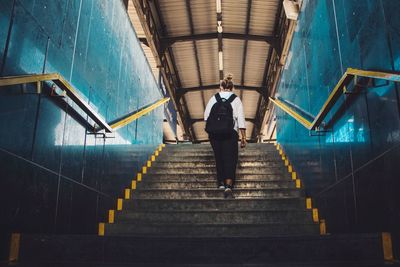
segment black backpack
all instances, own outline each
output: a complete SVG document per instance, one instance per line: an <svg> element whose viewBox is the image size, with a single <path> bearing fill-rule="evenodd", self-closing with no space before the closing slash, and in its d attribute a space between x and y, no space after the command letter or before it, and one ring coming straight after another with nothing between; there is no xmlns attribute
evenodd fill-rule
<svg viewBox="0 0 400 267"><path fill-rule="evenodd" d="M233 94L227 99L223 98L222 99L218 92L215 96L217 101L211 109L210 114L206 122L206 127L205 129L208 134L214 135L218 135L231 134L233 130L234 125L233 114L233 110L231 104L237 95Z"/></svg>

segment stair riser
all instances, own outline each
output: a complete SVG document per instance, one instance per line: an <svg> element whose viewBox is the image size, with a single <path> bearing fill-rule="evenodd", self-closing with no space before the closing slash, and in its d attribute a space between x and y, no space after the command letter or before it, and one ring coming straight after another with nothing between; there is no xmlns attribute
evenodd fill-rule
<svg viewBox="0 0 400 267"><path fill-rule="evenodd" d="M167 213L159 212L122 212L118 213L115 219L115 224L126 223L184 223L199 224L197 223L206 224L256 224L277 223L288 224L294 221L298 223L307 223L312 221L312 217L310 212L286 211L241 212L229 212L219 211L217 212L171 212Z"/></svg>
<svg viewBox="0 0 400 267"><path fill-rule="evenodd" d="M198 168L200 169L195 168L191 169L181 168L172 169L166 168L151 168L147 171L149 175L154 174L185 174L189 175L196 174L205 174L216 175L216 169L214 168ZM239 167L236 171L236 174L255 174L276 175L280 175L286 173L288 172L283 168L279 170L280 169L274 168L268 169L264 168L252 169L239 169Z"/></svg>
<svg viewBox="0 0 400 267"><path fill-rule="evenodd" d="M214 179L213 181L189 182L184 181L180 182L144 182L140 184L140 189L200 189L207 188L214 189L216 186L216 182ZM235 183L235 189L268 189L291 188L295 188L295 183L290 181L288 182L264 182L256 181L252 182L244 181L239 181Z"/></svg>
<svg viewBox="0 0 400 267"><path fill-rule="evenodd" d="M181 156L180 154L168 155L162 154L158 157L157 157L156 161L165 162L199 162L214 162L215 158L213 154L211 156L211 154L206 156L196 155L187 155ZM241 155L238 159L239 162L243 161L246 162L262 161L267 162L271 161L272 162L282 162L282 160L281 156L277 155L261 155L251 156Z"/></svg>
<svg viewBox="0 0 400 267"><path fill-rule="evenodd" d="M187 199L210 198L223 198L223 191L206 191L202 190L190 191L174 191L170 190L164 191L159 191L155 190L149 191L143 191L139 190L134 192L132 197L134 198L149 199L147 198L170 199ZM304 194L299 190L279 190L274 191L270 190L254 190L250 191L240 190L234 190L234 194L235 198L275 198L300 197Z"/></svg>
<svg viewBox="0 0 400 267"><path fill-rule="evenodd" d="M133 263L137 262L160 263L183 263L255 263L275 263L290 262L303 263L315 261L333 260L362 260L366 261L375 260L382 260L382 248L381 239L377 236L362 238L346 238L314 237L260 238L161 238L139 237L135 236L107 237L73 236L69 237L58 236L50 237L40 236L29 238L22 235L19 257L21 262L47 262L51 261L62 262L69 262L70 266L75 262L96 262Z"/></svg>
<svg viewBox="0 0 400 267"><path fill-rule="evenodd" d="M174 152L170 151L163 151L162 150L161 155L167 157L173 157L175 156L180 157L193 156L191 157L200 156L214 156L214 152L212 151L178 151ZM238 156L241 157L250 157L248 156L264 158L265 157L278 157L279 153L276 151L239 151Z"/></svg>
<svg viewBox="0 0 400 267"><path fill-rule="evenodd" d="M319 230L318 226L309 224L301 225L302 224L294 225L289 224L285 225L268 224L264 225L226 225L222 226L204 225L195 225L191 226L183 225L163 225L123 224L124 225L106 224L105 234L111 236L119 235L124 236L128 235L143 236L157 236L161 235L165 236L184 237L263 237L297 235L300 233L308 235L319 235Z"/></svg>
<svg viewBox="0 0 400 267"><path fill-rule="evenodd" d="M168 151L195 151L212 150L212 149L211 145L207 146L201 146L194 145L186 147L180 146L168 146L163 150ZM261 146L258 144L250 144L252 145L247 144L247 146L242 150L249 151L253 150L262 151L275 151L277 150L275 146ZM239 142L238 145L239 147Z"/></svg>
<svg viewBox="0 0 400 267"><path fill-rule="evenodd" d="M160 162L156 161L153 165L153 167L166 168L215 168L216 166L215 162L167 162ZM284 166L283 162L264 162L258 161L256 162L239 162L237 165L238 168L257 168L261 167L268 168L281 168Z"/></svg>
<svg viewBox="0 0 400 267"><path fill-rule="evenodd" d="M147 181L159 181L170 182L174 181L195 182L206 182L204 181L212 182L216 182L216 174L189 174L191 175L185 174L145 174L142 178L144 182ZM236 182L243 181L258 181L262 180L267 181L290 181L290 174L287 173L283 175L277 174L262 174L258 175L248 174L240 174L240 173L236 175Z"/></svg>
<svg viewBox="0 0 400 267"><path fill-rule="evenodd" d="M210 167L187 167L167 168L154 166L147 169L147 173L152 174L191 174L189 175L196 174L216 174L216 169L214 166ZM281 167L261 167L253 168L249 167L239 168L236 169L236 173L239 174L243 173L246 174L279 174L277 175L288 173L287 168L282 165ZM108 176L119 175L125 175L131 173L133 174L137 171L131 166L118 166L107 174Z"/></svg>
<svg viewBox="0 0 400 267"><path fill-rule="evenodd" d="M250 199L246 200L234 199L235 200L216 199L212 200L206 199L186 200L166 200L148 199L144 200L138 199L124 201L123 206L124 211L132 210L133 211L177 211L200 210L208 210L212 211L219 210L234 210L238 211L261 210L305 210L305 201L301 198L294 198L292 199L264 200L254 200Z"/></svg>

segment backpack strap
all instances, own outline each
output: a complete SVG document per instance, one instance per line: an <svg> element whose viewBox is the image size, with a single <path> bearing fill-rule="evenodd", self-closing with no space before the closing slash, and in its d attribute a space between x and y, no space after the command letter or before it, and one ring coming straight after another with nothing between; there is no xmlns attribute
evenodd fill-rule
<svg viewBox="0 0 400 267"><path fill-rule="evenodd" d="M230 103L232 103L237 96L234 94L233 94L226 100Z"/></svg>
<svg viewBox="0 0 400 267"><path fill-rule="evenodd" d="M234 94L233 94L227 99L226 100L227 102L232 103L233 101L237 96ZM222 101L222 99L219 93L217 93L216 95L215 93L215 97L217 101L218 102L224 102L226 101Z"/></svg>
<svg viewBox="0 0 400 267"><path fill-rule="evenodd" d="M215 97L217 101L218 102L222 102L222 99L219 93L218 92L215 96Z"/></svg>

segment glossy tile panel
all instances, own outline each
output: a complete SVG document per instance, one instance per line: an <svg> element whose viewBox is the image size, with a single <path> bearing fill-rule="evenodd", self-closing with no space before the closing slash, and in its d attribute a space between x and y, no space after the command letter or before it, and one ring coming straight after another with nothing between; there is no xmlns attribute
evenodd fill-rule
<svg viewBox="0 0 400 267"><path fill-rule="evenodd" d="M364 87L348 87L353 93L343 95L325 120L329 131L321 133L310 132L281 111L277 111L277 138L304 181L307 194L314 197L323 218L327 220L329 232L366 232L391 231L395 237L399 237L400 209L397 204L399 200L397 167L399 158L400 139L399 98L398 84L377 80L368 84L364 78L357 81ZM302 10L291 48L291 57L286 66L278 91L280 97L297 105L314 116L318 113L329 94L347 68L356 68L387 71L399 71L400 53L399 38L400 20L397 15L400 11L400 2L392 0L385 1L377 0L358 1L326 0L317 1L307 0ZM400 248L396 246L398 254Z"/></svg>
<svg viewBox="0 0 400 267"><path fill-rule="evenodd" d="M93 121L71 100L49 95L51 83L44 83L43 94L37 94L35 85L11 86L0 89L0 177L1 217L7 224L1 231L1 235L14 231L64 233L96 233L98 221L105 220L106 211L115 206L115 198L119 197L148 157L162 141L162 124L165 109L161 107L128 126L106 136L91 134L87 127ZM161 94L129 19L122 1L92 0L1 0L0 8L0 76L59 72L80 92L82 97L107 121L112 121L161 98Z"/></svg>

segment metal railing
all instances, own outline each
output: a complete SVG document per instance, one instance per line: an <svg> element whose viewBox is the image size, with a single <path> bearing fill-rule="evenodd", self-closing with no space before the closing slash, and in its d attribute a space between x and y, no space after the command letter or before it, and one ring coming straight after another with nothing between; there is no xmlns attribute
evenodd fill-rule
<svg viewBox="0 0 400 267"><path fill-rule="evenodd" d="M319 131L322 123L327 115L331 110L338 100L341 95L347 92L346 88L353 80L357 80L358 77L361 77L373 79L379 79L396 82L400 82L400 74L396 74L387 72L374 71L370 71L348 68L333 90L315 118L311 121L300 114L296 110L292 108L287 104L280 100L270 97L270 99L273 103L292 117L309 130Z"/></svg>
<svg viewBox="0 0 400 267"><path fill-rule="evenodd" d="M0 87L32 83L36 83L38 93L42 92L42 82L51 81L55 83L60 89L64 91L66 95L80 107L97 125L95 124L92 129L94 133L104 129L107 132L112 132L130 123L144 115L145 115L161 105L169 101L171 98L164 98L154 102L126 115L121 118L108 123L95 111L72 85L58 73L53 73L49 74L37 74L18 76L0 77Z"/></svg>

